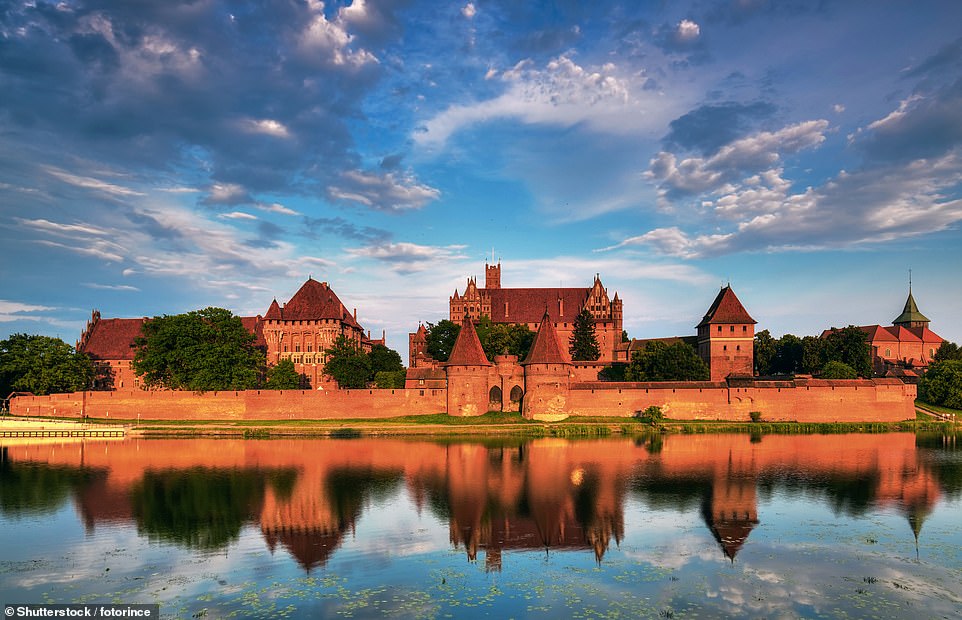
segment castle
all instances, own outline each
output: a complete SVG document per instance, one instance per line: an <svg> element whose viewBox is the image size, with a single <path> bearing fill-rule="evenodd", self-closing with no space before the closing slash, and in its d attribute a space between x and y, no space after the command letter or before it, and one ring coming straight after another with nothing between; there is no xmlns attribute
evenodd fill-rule
<svg viewBox="0 0 962 620"><path fill-rule="evenodd" d="M18 397L16 408L30 414L64 415L131 408L174 419L189 418L199 406L210 419L260 419L413 415L443 411L456 416L475 416L491 411L519 412L527 418L551 421L579 415L628 417L655 405L675 419L744 420L759 413L765 420L834 421L897 421L913 418L916 386L893 377L853 380L824 380L803 376L775 381L754 378L753 340L756 323L729 285L720 289L691 337L672 338L693 344L710 369L709 381L627 383L598 381L598 370L613 361L627 361L639 341L621 342L623 304L616 293L611 299L597 274L590 288L501 288L501 265L486 265L486 287L480 289L471 278L464 293L449 297L450 318L462 324L448 360L441 365L427 356L425 327L410 335L411 355L405 390L302 390L298 398L258 391L194 396L177 393L143 395L130 366L142 324L149 319L102 319L96 311L76 346L113 372L113 385L100 387L132 393L101 398L98 392L84 393L84 398ZM289 358L314 388L325 385L324 352L339 337L347 337L365 351L385 340L372 340L326 282L309 279L284 306L273 301L264 316L242 317L242 321L265 351L269 365ZM925 365L943 340L928 329L929 320L920 313L910 291L904 310L891 327L867 326L861 328L870 338L877 368L893 363ZM525 360L506 354L487 358L475 329L475 322L485 316L502 323L517 323L538 329ZM571 361L567 346L576 314L587 309L600 336L602 359L597 361Z"/></svg>
<svg viewBox="0 0 962 620"><path fill-rule="evenodd" d="M567 342L574 330L576 318L584 309L590 314L601 355L597 361L609 363L615 360L615 350L622 340L623 328L623 303L616 293L610 298L597 273L591 286L586 288L501 288L501 263L493 265L485 264L485 286L479 289L475 278L468 278L464 293L460 295L457 288L449 299L449 321L460 325L466 317L477 320L484 316L496 324L521 324L533 331L539 327L544 315L548 316L560 338ZM420 329L409 337L409 365L414 368L434 365L423 346L424 332Z"/></svg>
<svg viewBox="0 0 962 620"><path fill-rule="evenodd" d="M265 351L268 364L275 365L282 360L293 361L296 372L304 376L311 387L334 387L322 372L326 361L325 352L342 335L364 351L369 352L374 344L384 344L384 337L373 341L357 321L356 309L350 313L328 284L309 278L283 307L274 299L264 316L240 317L245 328L255 337L254 344ZM135 374L131 365L136 353L136 341L147 318L121 318L103 319L99 311L94 310L76 346L77 350L88 355L100 369L98 383L94 389L137 389L141 387L140 378Z"/></svg>

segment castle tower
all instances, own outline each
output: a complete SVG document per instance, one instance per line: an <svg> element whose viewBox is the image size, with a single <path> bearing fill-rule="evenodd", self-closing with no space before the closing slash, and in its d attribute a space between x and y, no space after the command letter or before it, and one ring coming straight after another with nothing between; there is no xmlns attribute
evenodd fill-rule
<svg viewBox="0 0 962 620"><path fill-rule="evenodd" d="M699 356L710 366L710 381L724 381L730 375L746 375L750 376L754 375L753 354L755 320L749 315L729 285L721 289L704 317L697 327Z"/></svg>
<svg viewBox="0 0 962 620"><path fill-rule="evenodd" d="M485 264L485 288L488 290L497 289L501 289L501 266L500 261L495 265L491 265Z"/></svg>
<svg viewBox="0 0 962 620"><path fill-rule="evenodd" d="M893 320L893 325L905 327L910 329L919 328L928 328L930 320L919 311L913 296L910 283L908 297L902 312L897 318Z"/></svg>
<svg viewBox="0 0 962 620"><path fill-rule="evenodd" d="M459 333L448 361L445 365L447 380L447 411L449 415L462 416L473 416L485 414L488 410L489 396L488 389L490 364L484 352L470 316L465 316Z"/></svg>
<svg viewBox="0 0 962 620"><path fill-rule="evenodd" d="M546 311L527 357L523 363L525 388L522 406L522 413L525 418L554 421L568 417L567 404L572 363L567 351L560 343L552 321Z"/></svg>

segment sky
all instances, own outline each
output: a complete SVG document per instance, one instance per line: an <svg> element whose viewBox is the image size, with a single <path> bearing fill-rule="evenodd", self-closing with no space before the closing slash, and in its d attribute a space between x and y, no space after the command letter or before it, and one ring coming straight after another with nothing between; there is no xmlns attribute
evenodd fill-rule
<svg viewBox="0 0 962 620"><path fill-rule="evenodd" d="M448 316L448 298L474 275L483 284L485 261L502 261L502 286L589 287L595 274L624 301L625 329L635 338L691 334L722 285L730 284L762 331L803 335L852 324L891 324L905 303L911 269L913 293L934 332L962 343L962 2L704 0L669 2L429 2L394 0L232 2L219 0L67 0L57 3L5 0L0 8L0 334L33 333L77 341L94 308L106 317L159 316L219 305L245 316L264 314L274 297L284 304L308 277L328 282L361 324L407 358L407 333Z"/></svg>

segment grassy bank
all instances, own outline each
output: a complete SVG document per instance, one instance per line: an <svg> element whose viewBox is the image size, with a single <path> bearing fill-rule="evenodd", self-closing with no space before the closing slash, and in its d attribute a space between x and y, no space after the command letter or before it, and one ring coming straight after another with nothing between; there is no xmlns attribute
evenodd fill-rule
<svg viewBox="0 0 962 620"><path fill-rule="evenodd" d="M744 433L753 435L912 432L920 431L957 432L958 426L921 415L916 420L888 423L843 423L743 422L680 420L667 420L655 426L630 418L594 417L575 417L559 422L547 423L525 419L516 413L490 412L484 415L468 418L454 417L443 414L375 419L309 420L192 420L186 421L98 419L89 417L88 424L124 425L130 429L132 435L156 437L211 436L252 438L317 437L351 438L367 436L443 436L448 437L515 436L527 438L550 437L576 438L581 437L638 436L654 433Z"/></svg>

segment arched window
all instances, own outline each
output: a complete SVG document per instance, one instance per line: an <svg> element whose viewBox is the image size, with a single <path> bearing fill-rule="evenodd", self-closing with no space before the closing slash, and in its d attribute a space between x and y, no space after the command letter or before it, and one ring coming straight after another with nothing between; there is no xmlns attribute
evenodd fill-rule
<svg viewBox="0 0 962 620"><path fill-rule="evenodd" d="M502 391L499 386L495 386L490 389L489 394L489 408L496 410L501 410L502 406Z"/></svg>

